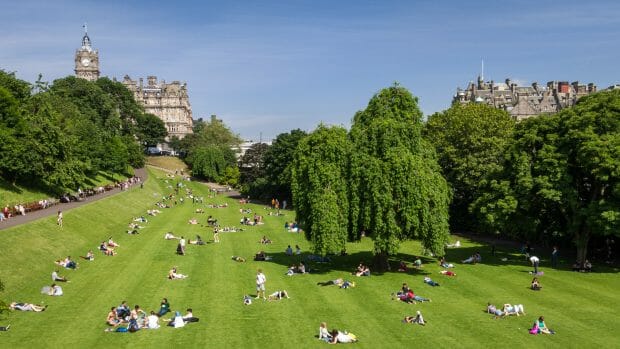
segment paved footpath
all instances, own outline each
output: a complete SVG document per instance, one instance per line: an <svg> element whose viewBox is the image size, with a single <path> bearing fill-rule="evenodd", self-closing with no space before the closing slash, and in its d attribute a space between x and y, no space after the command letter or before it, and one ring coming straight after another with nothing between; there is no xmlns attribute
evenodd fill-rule
<svg viewBox="0 0 620 349"><path fill-rule="evenodd" d="M69 210L101 199L107 197L117 194L121 192L121 188L114 188L114 189L106 192L85 198L81 201L66 203L60 203L44 209L28 213L24 216L14 216L7 220L0 222L0 230L6 229L15 226L30 222L45 217L52 216L56 216L58 210L62 210L64 215ZM145 168L135 169L135 176L141 177L142 181L146 181L148 174Z"/></svg>

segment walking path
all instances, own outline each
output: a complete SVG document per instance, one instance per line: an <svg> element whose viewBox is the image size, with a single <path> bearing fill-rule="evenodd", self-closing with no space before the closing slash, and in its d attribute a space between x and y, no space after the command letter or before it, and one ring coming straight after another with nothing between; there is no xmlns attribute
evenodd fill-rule
<svg viewBox="0 0 620 349"><path fill-rule="evenodd" d="M82 200L68 203L59 203L50 207L32 212L30 212L23 216L19 215L0 222L0 230L6 229L15 226L31 222L38 219L49 216L56 215L59 209L63 211L63 213L74 208L117 194L121 192L121 188L115 188L100 194L87 197ZM143 182L147 180L148 173L144 167L139 169L135 169L135 176L141 178Z"/></svg>

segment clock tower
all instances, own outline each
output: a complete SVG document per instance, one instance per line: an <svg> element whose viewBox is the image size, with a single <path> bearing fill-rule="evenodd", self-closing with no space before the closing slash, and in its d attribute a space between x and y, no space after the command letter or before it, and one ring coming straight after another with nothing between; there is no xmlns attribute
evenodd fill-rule
<svg viewBox="0 0 620 349"><path fill-rule="evenodd" d="M91 42L87 32L87 28L85 24L84 27L85 33L82 39L82 47L76 50L75 59L75 72L76 76L90 81L94 81L98 79L100 75L99 66L98 52L91 47Z"/></svg>

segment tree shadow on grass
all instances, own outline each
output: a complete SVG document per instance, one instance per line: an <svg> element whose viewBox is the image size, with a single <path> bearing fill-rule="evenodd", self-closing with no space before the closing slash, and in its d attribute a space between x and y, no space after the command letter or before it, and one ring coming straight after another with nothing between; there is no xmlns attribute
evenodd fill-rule
<svg viewBox="0 0 620 349"><path fill-rule="evenodd" d="M290 267L303 261L311 274L325 274L336 271L352 274L360 262L370 266L372 276L382 275L388 273L396 273L410 275L430 275L432 272L425 270L431 265L438 266L438 258L402 253L389 257L390 271L381 271L373 270L372 266L373 256L371 251L359 251L342 256L338 255L328 255L330 262L317 262L309 258L310 253L290 256L283 252L265 252L271 259L263 262L277 264L283 266L283 274ZM496 247L494 256L490 246L472 246L446 249L446 261L453 264L458 268L466 266L474 266L474 264L467 264L461 262L478 252L483 257L480 264L499 267L504 266L514 266L521 267L520 271L527 274L534 269L521 253ZM618 273L618 269L604 265L594 267L593 273ZM541 260L539 271L551 270L550 259L544 259L539 256ZM570 271L573 266L560 260L560 267L556 270ZM407 272L398 271L399 261L405 261L408 267ZM412 266L413 261L418 257L422 260L423 267L419 269Z"/></svg>
<svg viewBox="0 0 620 349"><path fill-rule="evenodd" d="M333 255L327 256L330 262L318 262L309 257L313 255L307 253L290 256L283 252L266 252L267 256L271 257L271 259L263 262L277 264L283 266L283 274L291 266L304 262L307 271L312 274L327 274L335 271L339 272L343 272L355 277L353 274L360 262L370 265L371 272L371 276L379 276L388 273L395 273L409 275L427 275L431 273L426 271L423 268L419 269L412 267L412 261L417 257L413 255L401 253L390 258L389 261L391 267L391 271L377 271L372 269L373 254L369 251L361 251L342 256L340 255ZM402 260L408 262L408 268L406 272L398 271L399 262ZM422 257L423 264L431 263L435 261L430 258Z"/></svg>

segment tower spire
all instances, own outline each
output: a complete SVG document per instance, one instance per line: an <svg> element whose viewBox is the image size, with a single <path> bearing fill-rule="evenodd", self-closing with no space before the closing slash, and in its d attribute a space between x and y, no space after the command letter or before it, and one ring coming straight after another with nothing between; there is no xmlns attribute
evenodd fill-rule
<svg viewBox="0 0 620 349"><path fill-rule="evenodd" d="M483 81L484 81L484 61L485 60L481 59L481 74L480 76Z"/></svg>
<svg viewBox="0 0 620 349"><path fill-rule="evenodd" d="M87 34L87 23L85 22L83 26L85 34L86 36Z"/></svg>

